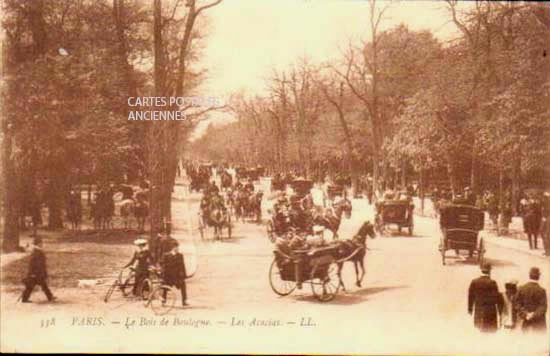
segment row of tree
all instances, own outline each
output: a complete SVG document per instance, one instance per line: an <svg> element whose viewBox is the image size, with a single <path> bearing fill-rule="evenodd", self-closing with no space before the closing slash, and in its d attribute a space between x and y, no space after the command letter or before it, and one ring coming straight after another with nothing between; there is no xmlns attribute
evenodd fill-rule
<svg viewBox="0 0 550 356"><path fill-rule="evenodd" d="M319 161L340 161L339 170L356 177L367 172L372 174L375 187L397 175L403 184L411 172L422 184L429 172L433 184L442 179L455 192L468 185L476 191L486 188L503 190L509 185L516 200L523 185L543 185L550 151L550 60L548 56L550 35L550 8L544 4L507 2L475 2L463 7L455 1L446 1L449 18L462 33L462 37L446 42L439 41L428 31L411 31L404 24L382 32L378 29L389 4L380 5L370 0L370 37L357 43L350 42L337 61L316 64L302 58L289 70L273 73L266 84L270 91L264 96L235 96L231 105L238 121L222 127L210 126L205 136L193 143L193 152L206 158L248 165L260 164L275 170L299 169L312 178Z"/></svg>
<svg viewBox="0 0 550 356"><path fill-rule="evenodd" d="M197 25L204 11L218 4L222 0L157 0L151 1L131 0L37 0L31 1L5 0L3 5L4 21L3 62L2 169L4 186L2 203L4 220L3 249L11 252L19 247L19 219L38 205L45 204L49 212L48 227L62 228L62 210L68 190L83 183L100 185L112 183L149 181L151 188L151 234L155 233L170 213L170 196L176 173L178 157L187 136L202 113L187 107L169 107L162 110L187 110L189 120L182 122L140 122L127 120L129 111L137 109L128 106L128 97L197 95L204 75L197 67L202 36ZM144 106L144 110L161 110Z"/></svg>

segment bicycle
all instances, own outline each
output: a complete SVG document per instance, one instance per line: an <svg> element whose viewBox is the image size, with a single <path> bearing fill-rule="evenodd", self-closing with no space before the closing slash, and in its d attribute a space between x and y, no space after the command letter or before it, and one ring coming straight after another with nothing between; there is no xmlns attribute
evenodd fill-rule
<svg viewBox="0 0 550 356"><path fill-rule="evenodd" d="M105 303L107 303L116 289L120 289L121 293L124 297L128 297L131 293L128 292L128 288L133 290L135 283L135 268L129 268L127 276L123 274L128 270L124 268L119 272L117 277L108 289L103 299ZM138 288L137 295L140 296L144 300L148 299L148 294L145 294L148 289L144 289L144 280Z"/></svg>

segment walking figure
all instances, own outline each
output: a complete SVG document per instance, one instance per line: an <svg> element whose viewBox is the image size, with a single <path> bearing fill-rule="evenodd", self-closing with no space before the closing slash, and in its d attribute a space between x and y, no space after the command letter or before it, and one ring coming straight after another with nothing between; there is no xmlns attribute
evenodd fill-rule
<svg viewBox="0 0 550 356"><path fill-rule="evenodd" d="M163 256L163 259L161 264L162 268L162 276L164 284L178 288L181 292L182 305L184 306L188 305L187 303L186 284L185 280L187 277L183 255L179 251L177 241L172 246L171 250ZM163 300L166 300L166 290L163 291Z"/></svg>
<svg viewBox="0 0 550 356"><path fill-rule="evenodd" d="M482 332L496 332L498 327L498 313L502 308L502 297L499 292L497 283L490 278L491 265L485 262L481 267L482 276L475 279L471 282L468 293L468 313L474 315L474 326Z"/></svg>
<svg viewBox="0 0 550 356"><path fill-rule="evenodd" d="M546 290L539 285L540 271L537 267L531 268L529 273L530 281L519 288L517 300L519 315L522 320L522 331L527 332L546 332L547 325L546 324L547 299Z"/></svg>
<svg viewBox="0 0 550 356"><path fill-rule="evenodd" d="M46 258L42 248L42 239L38 237L33 240L28 272L23 281L25 288L22 295L22 303L30 303L30 296L35 286L39 285L50 302L54 301L56 298L54 297L47 284L47 276Z"/></svg>

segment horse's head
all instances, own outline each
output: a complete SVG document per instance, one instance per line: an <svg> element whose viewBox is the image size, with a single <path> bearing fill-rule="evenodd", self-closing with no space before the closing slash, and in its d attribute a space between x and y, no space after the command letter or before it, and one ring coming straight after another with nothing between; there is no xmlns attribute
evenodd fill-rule
<svg viewBox="0 0 550 356"><path fill-rule="evenodd" d="M334 209L337 216L340 217L343 213L347 219L351 218L352 209L352 205L350 200L346 198L337 203Z"/></svg>
<svg viewBox="0 0 550 356"><path fill-rule="evenodd" d="M375 238L376 234L374 229L374 225L370 223L371 222L367 220L360 228L357 234L357 236L361 236L363 238L363 242L365 240L367 235L371 237L371 238Z"/></svg>

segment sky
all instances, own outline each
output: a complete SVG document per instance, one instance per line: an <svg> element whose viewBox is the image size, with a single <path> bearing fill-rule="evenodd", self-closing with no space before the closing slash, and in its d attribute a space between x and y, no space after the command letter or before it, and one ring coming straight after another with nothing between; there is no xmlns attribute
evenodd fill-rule
<svg viewBox="0 0 550 356"><path fill-rule="evenodd" d="M274 69L283 70L303 56L314 62L323 62L332 58L337 58L350 39L368 38L370 33L368 1L362 0L224 0L221 4L208 10L207 35L203 52L202 64L209 73L208 79L203 86L202 94L209 97L214 96L223 101L232 93L242 91L249 96L265 94L264 82ZM438 38L444 41L460 36L456 27L451 21L443 1L410 1L391 2L380 25L381 31L404 23L412 30L430 30ZM209 122L222 122L230 119L230 115L221 113L213 113L210 120L200 125L194 136L200 136ZM378 1L377 6L384 7L388 1ZM213 0L201 0L208 3Z"/></svg>

